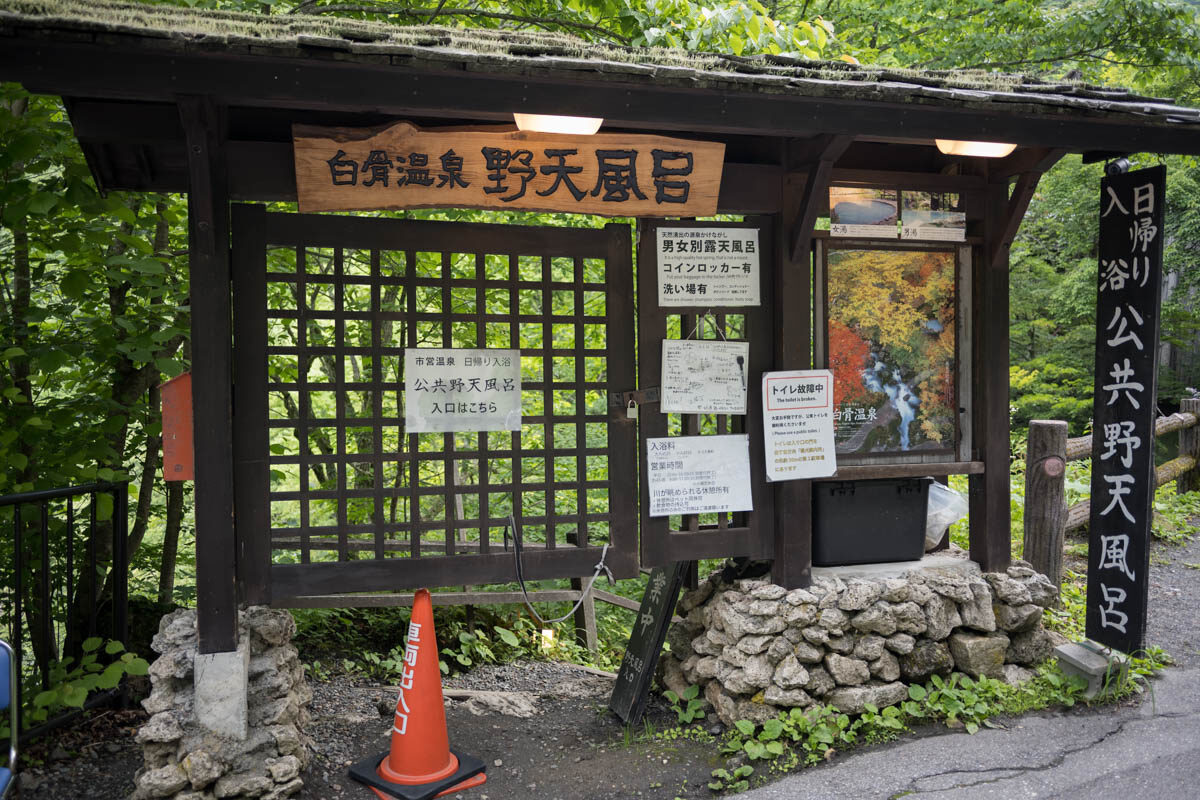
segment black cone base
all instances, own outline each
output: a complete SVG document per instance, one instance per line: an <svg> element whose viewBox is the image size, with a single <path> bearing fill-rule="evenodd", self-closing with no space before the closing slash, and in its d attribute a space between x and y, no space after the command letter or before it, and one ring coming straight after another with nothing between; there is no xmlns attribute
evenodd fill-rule
<svg viewBox="0 0 1200 800"><path fill-rule="evenodd" d="M389 756L390 752L386 751L380 755L365 758L353 764L348 771L350 777L372 788L401 800L430 800L441 793L454 788L457 784L486 771L486 766L480 759L460 752L451 747L449 751L456 756L459 762L458 770L445 778L425 784L398 784L387 781L378 774L377 769L380 763Z"/></svg>

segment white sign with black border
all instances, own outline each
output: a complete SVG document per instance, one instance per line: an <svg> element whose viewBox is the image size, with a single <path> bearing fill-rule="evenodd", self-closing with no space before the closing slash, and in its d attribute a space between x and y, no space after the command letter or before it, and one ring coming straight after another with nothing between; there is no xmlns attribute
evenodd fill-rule
<svg viewBox="0 0 1200 800"><path fill-rule="evenodd" d="M760 245L757 228L714 227L710 228L689 227L685 228L658 227L656 249L658 277L658 299L660 307L743 307L760 305Z"/></svg>

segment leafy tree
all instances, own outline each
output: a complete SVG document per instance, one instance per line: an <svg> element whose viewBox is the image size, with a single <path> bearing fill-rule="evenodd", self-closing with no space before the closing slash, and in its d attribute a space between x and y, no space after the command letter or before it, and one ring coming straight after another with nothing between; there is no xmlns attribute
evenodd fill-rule
<svg viewBox="0 0 1200 800"><path fill-rule="evenodd" d="M180 201L162 197L114 194L104 199L96 192L58 100L32 96L11 85L0 86L0 342L10 343L0 354L0 492L10 493L103 480L137 478L130 549L135 551L151 525L152 512L162 510L164 490L157 480L159 438L157 383L184 369L187 289L175 268L182 211ZM101 563L112 561L111 503L97 509L100 522L95 546ZM66 600L81 610L104 590L105 576L82 573L76 597ZM0 553L0 572L11 574L13 556L11 539ZM35 642L35 654L43 664L54 656L49 642ZM55 547L61 547L66 530L56 530ZM36 603L27 603L26 614L35 614ZM26 589L37 588L27 575Z"/></svg>

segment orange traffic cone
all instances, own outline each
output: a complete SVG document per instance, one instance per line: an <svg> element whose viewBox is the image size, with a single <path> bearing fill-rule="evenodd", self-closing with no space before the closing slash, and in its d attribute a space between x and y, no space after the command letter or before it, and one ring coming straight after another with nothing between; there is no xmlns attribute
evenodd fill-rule
<svg viewBox="0 0 1200 800"><path fill-rule="evenodd" d="M415 594L412 616L406 643L405 663L388 752L361 760L350 767L349 776L369 786L382 800L426 800L480 785L486 781L485 766L480 759L451 750L448 740L430 593L423 588Z"/></svg>

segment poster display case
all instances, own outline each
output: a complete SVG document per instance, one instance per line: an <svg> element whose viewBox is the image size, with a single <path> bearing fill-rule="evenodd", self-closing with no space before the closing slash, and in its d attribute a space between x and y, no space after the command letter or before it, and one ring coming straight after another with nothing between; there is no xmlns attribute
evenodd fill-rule
<svg viewBox="0 0 1200 800"><path fill-rule="evenodd" d="M951 460L964 449L960 419L964 388L959 368L962 327L959 301L966 248L947 245L842 241L825 241L818 249L818 310L824 335L818 336L818 363L825 363L834 375L834 412L835 440L839 463Z"/></svg>

